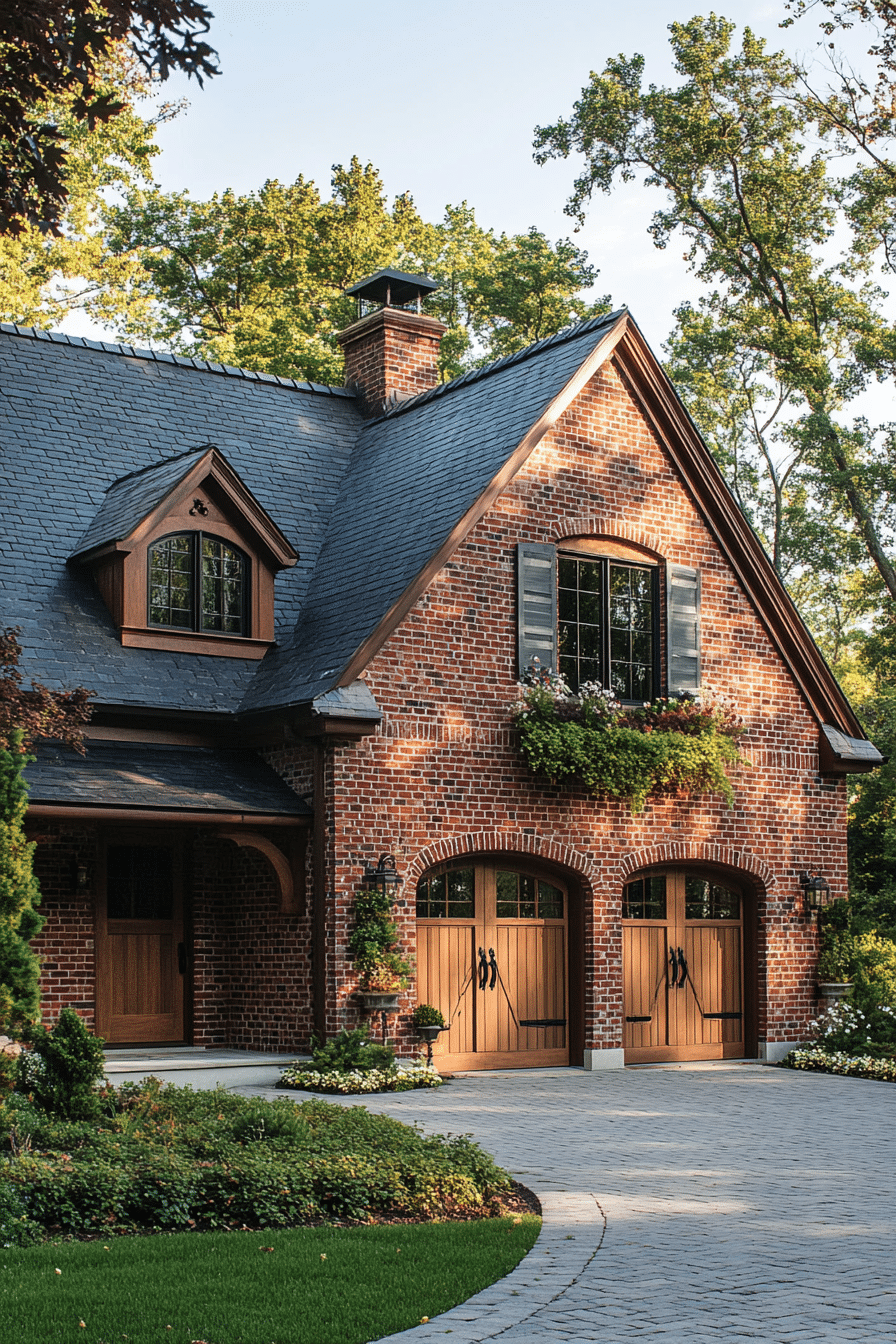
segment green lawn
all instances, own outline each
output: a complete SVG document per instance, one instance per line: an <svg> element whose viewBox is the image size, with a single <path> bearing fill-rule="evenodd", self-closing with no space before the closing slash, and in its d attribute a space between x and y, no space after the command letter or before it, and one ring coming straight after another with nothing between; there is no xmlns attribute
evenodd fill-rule
<svg viewBox="0 0 896 1344"><path fill-rule="evenodd" d="M269 1344L358 1344L410 1327L455 1305L511 1270L535 1242L541 1220L530 1216L476 1221L345 1228L329 1227L111 1237L107 1241L69 1242L0 1250L0 1339L5 1344Z"/></svg>

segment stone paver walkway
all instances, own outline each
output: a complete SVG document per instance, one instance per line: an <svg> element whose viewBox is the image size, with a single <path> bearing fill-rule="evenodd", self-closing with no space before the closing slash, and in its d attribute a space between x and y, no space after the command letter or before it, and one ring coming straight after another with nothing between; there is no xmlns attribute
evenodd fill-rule
<svg viewBox="0 0 896 1344"><path fill-rule="evenodd" d="M408 1344L464 1344L494 1339L506 1344L557 1344L568 1341L674 1340L695 1344L734 1344L747 1339L779 1344L896 1344L896 1088L889 1084L791 1072L751 1064L584 1073L575 1069L465 1075L439 1090L366 1098L367 1107L437 1132L470 1133L543 1200L546 1224L537 1244L515 1272L461 1306L390 1339Z"/></svg>

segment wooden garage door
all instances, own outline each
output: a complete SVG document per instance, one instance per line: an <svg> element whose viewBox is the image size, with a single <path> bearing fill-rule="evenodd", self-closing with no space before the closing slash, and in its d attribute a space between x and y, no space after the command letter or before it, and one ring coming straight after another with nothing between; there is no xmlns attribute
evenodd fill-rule
<svg viewBox="0 0 896 1344"><path fill-rule="evenodd" d="M567 961L568 893L555 877L503 863L470 863L438 868L421 879L417 890L418 1000L437 1006L451 1025L433 1049L439 1068L476 1069L541 1066L569 1063Z"/></svg>
<svg viewBox="0 0 896 1344"><path fill-rule="evenodd" d="M742 1057L744 1053L743 1010L743 903L741 891L729 883L693 871L652 872L626 885L623 896L624 1041L626 1063Z"/></svg>

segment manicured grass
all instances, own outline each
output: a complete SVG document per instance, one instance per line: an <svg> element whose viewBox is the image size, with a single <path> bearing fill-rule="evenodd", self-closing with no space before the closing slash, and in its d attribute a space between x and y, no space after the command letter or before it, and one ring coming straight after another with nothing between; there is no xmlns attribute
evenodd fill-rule
<svg viewBox="0 0 896 1344"><path fill-rule="evenodd" d="M510 1271L535 1242L541 1220L529 1215L477 1221L345 1228L323 1227L271 1231L183 1233L0 1249L0 1339L5 1344L211 1344L358 1344L407 1328L450 1308Z"/></svg>

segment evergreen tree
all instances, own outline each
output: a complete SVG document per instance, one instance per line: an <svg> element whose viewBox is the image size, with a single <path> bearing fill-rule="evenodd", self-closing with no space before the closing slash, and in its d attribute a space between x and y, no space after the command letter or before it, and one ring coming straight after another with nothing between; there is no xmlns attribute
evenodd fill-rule
<svg viewBox="0 0 896 1344"><path fill-rule="evenodd" d="M29 757L21 751L22 731L14 733L9 747L0 748L0 1031L11 1036L18 1036L25 1025L36 1022L39 1012L39 960L29 944L43 926L44 919L36 909L40 901L40 891L33 869L34 843L26 840L23 823L27 806L27 788L23 776L23 768Z"/></svg>

